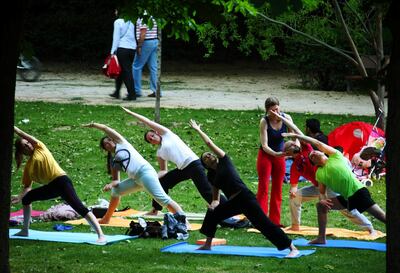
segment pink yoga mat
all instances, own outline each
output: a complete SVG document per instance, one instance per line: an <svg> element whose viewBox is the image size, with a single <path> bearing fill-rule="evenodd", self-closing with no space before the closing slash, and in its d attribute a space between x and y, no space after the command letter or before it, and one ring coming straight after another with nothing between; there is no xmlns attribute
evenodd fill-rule
<svg viewBox="0 0 400 273"><path fill-rule="evenodd" d="M23 211L21 208L20 210L13 212L10 213L10 218L12 217L23 216ZM31 215L33 217L37 217L43 214L44 214L45 211L40 211L32 210Z"/></svg>

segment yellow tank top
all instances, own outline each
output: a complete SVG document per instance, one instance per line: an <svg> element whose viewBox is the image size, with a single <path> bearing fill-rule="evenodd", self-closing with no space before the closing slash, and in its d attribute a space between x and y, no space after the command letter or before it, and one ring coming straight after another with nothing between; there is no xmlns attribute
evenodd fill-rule
<svg viewBox="0 0 400 273"><path fill-rule="evenodd" d="M23 178L22 182L24 186L29 187L33 182L37 182L41 184L47 184L52 181L59 176L66 175L66 173L58 164L55 160L51 153L47 148L42 142L38 141L34 148L34 152L27 162L24 169Z"/></svg>

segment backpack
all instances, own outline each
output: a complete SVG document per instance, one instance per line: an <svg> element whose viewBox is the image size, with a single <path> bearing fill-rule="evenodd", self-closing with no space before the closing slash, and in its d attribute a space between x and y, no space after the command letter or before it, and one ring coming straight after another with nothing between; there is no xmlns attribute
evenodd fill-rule
<svg viewBox="0 0 400 273"><path fill-rule="evenodd" d="M133 236L137 236L141 238L161 238L161 224L157 221L146 221L142 218L138 218L138 222L131 221L130 223L130 227L128 229L125 233L127 235Z"/></svg>

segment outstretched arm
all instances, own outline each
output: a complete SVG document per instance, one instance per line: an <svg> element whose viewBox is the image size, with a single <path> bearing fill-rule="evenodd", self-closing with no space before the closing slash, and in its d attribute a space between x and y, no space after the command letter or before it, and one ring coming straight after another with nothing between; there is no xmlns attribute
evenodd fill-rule
<svg viewBox="0 0 400 273"><path fill-rule="evenodd" d="M121 107L125 112L134 117L140 121L153 130L157 132L161 135L165 134L169 129L151 120L146 117L139 114L131 111L128 109L124 107Z"/></svg>
<svg viewBox="0 0 400 273"><path fill-rule="evenodd" d="M191 119L189 123L190 126L196 131L197 131L205 143L219 159L225 156L225 152L213 143L213 141L202 131L200 127L201 125L196 123L196 121Z"/></svg>
<svg viewBox="0 0 400 273"><path fill-rule="evenodd" d="M15 125L14 127L14 132L20 137L27 140L29 142L34 146L35 145L36 145L39 140L23 131L17 127Z"/></svg>
<svg viewBox="0 0 400 273"><path fill-rule="evenodd" d="M300 135L304 135L302 131L295 125L290 116L286 117L279 115L280 114L274 111L270 111L271 114L279 118L283 121L284 125L285 123L289 129L293 132Z"/></svg>
<svg viewBox="0 0 400 273"><path fill-rule="evenodd" d="M320 151L328 155L331 155L337 152L337 150L332 147L321 142L316 139L303 135L292 133L283 133L282 136L287 137L292 137L297 138L302 141L309 143L312 145L314 145Z"/></svg>
<svg viewBox="0 0 400 273"><path fill-rule="evenodd" d="M83 127L92 128L94 128L103 131L106 135L117 143L120 143L124 141L124 138L118 132L111 128L103 124L97 123L92 122L92 123L82 125Z"/></svg>

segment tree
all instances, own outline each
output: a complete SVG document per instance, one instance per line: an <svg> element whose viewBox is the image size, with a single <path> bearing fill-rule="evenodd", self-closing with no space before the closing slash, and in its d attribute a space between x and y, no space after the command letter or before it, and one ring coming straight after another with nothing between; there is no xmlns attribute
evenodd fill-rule
<svg viewBox="0 0 400 273"><path fill-rule="evenodd" d="M247 29L241 33L236 29L230 36L226 37L225 25L220 26L217 30L208 30L209 35L201 38L207 45L217 37L224 41L226 46L230 43L237 42L240 49L248 54L253 49L257 50L264 59L276 54L273 39L277 38L295 46L304 45L304 50L325 48L340 56L356 69L361 77L365 79L373 79L376 83L376 90L370 90L369 94L373 103L376 117L379 117L384 109L384 84L378 76L384 59L382 21L383 15L388 4L383 1L354 0L342 1L332 0L328 1L314 0L294 0L286 2L271 0L258 5L255 16L247 16L244 20ZM374 64L375 72L370 75L365 67L366 60ZM380 118L378 126L384 130L384 118ZM296 51L296 55L300 55L297 60L304 59L302 52ZM230 12L224 15L228 18L235 16ZM309 71L322 70L315 67L310 67ZM306 63L314 54L309 53L310 58L306 59ZM321 61L317 62L320 67ZM338 69L338 63L335 68ZM304 71L303 67L299 68Z"/></svg>
<svg viewBox="0 0 400 273"><path fill-rule="evenodd" d="M0 271L4 273L10 272L9 263L9 238L8 223L10 212L10 194L12 151L14 116L15 85L16 77L16 68L19 51L19 45L21 29L26 8L27 1L18 0L11 2L7 11L9 16L3 16L1 27L1 37L8 37L0 43L0 58L3 69L2 76L0 79L0 89L2 92L0 102L0 142L2 145L0 152L0 208L1 212L0 221Z"/></svg>
<svg viewBox="0 0 400 273"><path fill-rule="evenodd" d="M400 136L400 131L396 125L400 117L399 107L400 103L400 28L398 22L398 16L400 9L400 1L393 0L387 16L389 25L393 38L391 56L391 62L388 69L388 75L387 79L388 87L388 109L386 137L387 137L387 175L386 179L387 199L387 257L387 268L386 272L391 273L395 273L400 272L400 249L399 245L400 231L400 217L399 212L400 208L399 189L400 173L399 164L400 144L399 140Z"/></svg>
<svg viewBox="0 0 400 273"><path fill-rule="evenodd" d="M192 0L180 1L170 0L160 1L156 0L138 1L129 0L124 2L123 6L120 8L122 16L134 22L139 18L143 19L151 29L153 23L151 18L155 19L160 31L164 29L168 37L174 37L185 41L189 41L189 31L195 31L199 36L210 27L218 23L218 18L224 18L220 15L226 11L230 12L251 13L255 11L253 7L249 4L247 0L232 0L228 1L216 0ZM155 114L155 120L159 122L160 118L160 111L161 65L161 41L160 39L158 54L159 67L158 70L158 79L156 95ZM200 7L207 7L208 13L203 14L199 14Z"/></svg>

